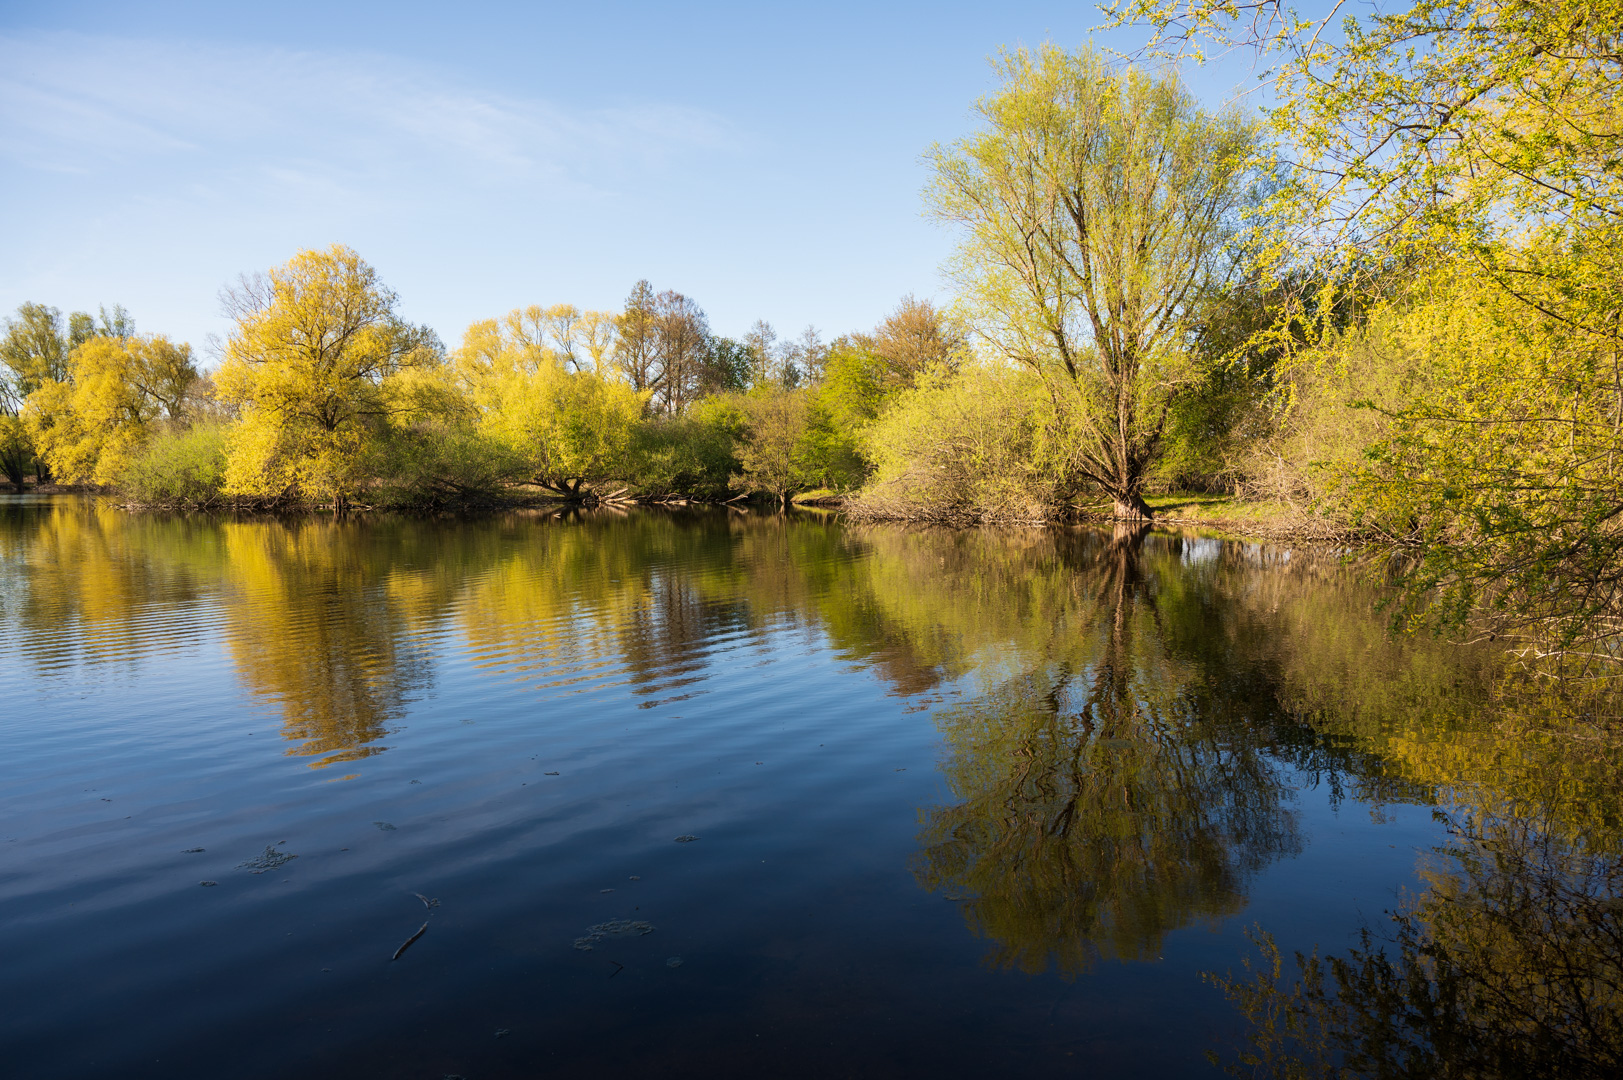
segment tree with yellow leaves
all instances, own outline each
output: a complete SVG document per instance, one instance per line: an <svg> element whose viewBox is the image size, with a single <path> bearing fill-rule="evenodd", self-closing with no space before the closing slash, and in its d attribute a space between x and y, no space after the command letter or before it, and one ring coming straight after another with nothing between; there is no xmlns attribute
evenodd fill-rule
<svg viewBox="0 0 1623 1080"><path fill-rule="evenodd" d="M216 379L219 397L241 409L241 417L226 472L226 493L260 499L296 496L330 502L341 510L365 484L364 460L393 417L415 406L393 392L403 373L440 366L443 351L431 330L406 323L396 313L397 296L380 282L375 270L352 249L336 244L325 251L306 250L265 274L246 277L225 295L226 308L237 321Z"/></svg>
<svg viewBox="0 0 1623 1080"><path fill-rule="evenodd" d="M1365 333L1328 338L1332 363L1369 355L1402 377L1398 393L1360 386L1356 395L1384 432L1335 470L1331 506L1402 554L1402 611L1409 621L1521 641L1529 658L1562 661L1570 673L1617 676L1623 638L1623 222L1623 0L1404 0L1365 12L1337 2L1306 18L1281 0L1118 0L1105 6L1112 23L1144 22L1156 32L1152 53L1251 48L1272 65L1277 106L1268 117L1285 157L1260 255L1287 299L1273 330L1322 323L1350 297L1370 313ZM1292 283L1319 283L1296 297Z"/></svg>
<svg viewBox="0 0 1623 1080"><path fill-rule="evenodd" d="M55 474L69 483L117 483L132 457L144 447L156 427L181 422L188 391L199 375L189 345L157 335L141 337L92 336L70 352L65 379L46 378L28 397L21 415L37 449Z"/></svg>
<svg viewBox="0 0 1623 1080"><path fill-rule="evenodd" d="M1075 433L1073 475L1110 497L1117 519L1147 519L1152 515L1143 497L1149 470L1162 445L1171 402L1199 373L1188 343L1201 302L1224 288L1236 268L1229 243L1252 184L1257 125L1237 110L1205 111L1175 76L1117 67L1091 47L1072 53L1051 45L1003 54L997 64L1001 87L976 105L984 125L970 136L929 153L934 176L926 194L933 216L961 233L949 270L962 289L971 322L993 354L1036 372Z"/></svg>
<svg viewBox="0 0 1623 1080"><path fill-rule="evenodd" d="M451 364L457 383L476 409L479 428L510 455L516 479L531 482L573 499L583 497L592 484L625 477L633 435L649 396L595 363L588 368L572 350L575 342L569 331L582 317L571 307L517 309L500 321L492 319L471 324ZM550 342L538 332L550 330ZM585 352L594 352L588 336Z"/></svg>

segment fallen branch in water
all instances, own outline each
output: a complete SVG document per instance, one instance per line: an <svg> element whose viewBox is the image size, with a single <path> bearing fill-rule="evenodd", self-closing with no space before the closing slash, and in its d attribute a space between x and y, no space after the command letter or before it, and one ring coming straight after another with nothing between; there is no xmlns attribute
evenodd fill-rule
<svg viewBox="0 0 1623 1080"><path fill-rule="evenodd" d="M399 947L391 957L391 961L398 960L403 953L416 941L425 933L428 927L428 923L426 920L420 928L403 943Z"/></svg>

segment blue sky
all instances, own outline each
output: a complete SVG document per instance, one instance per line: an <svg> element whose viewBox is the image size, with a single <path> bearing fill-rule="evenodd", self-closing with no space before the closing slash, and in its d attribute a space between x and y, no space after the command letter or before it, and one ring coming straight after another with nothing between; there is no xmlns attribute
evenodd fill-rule
<svg viewBox="0 0 1623 1080"><path fill-rule="evenodd" d="M239 273L267 268L306 246L353 245L400 295L406 317L431 324L453 345L469 321L533 302L616 309L638 277L694 297L720 333L739 335L758 317L790 336L812 323L827 336L871 326L906 293L946 297L937 269L952 237L921 216L922 151L969 131L971 103L993 87L987 58L1003 45L1085 42L1100 16L1089 4L601 4L89 3L6 0L0 18L0 312L32 299L68 310L122 302L142 328L195 342L226 329L216 296ZM1192 73L1197 93L1216 103L1249 78L1245 63ZM1097 42L1132 49L1140 37L1120 33Z"/></svg>

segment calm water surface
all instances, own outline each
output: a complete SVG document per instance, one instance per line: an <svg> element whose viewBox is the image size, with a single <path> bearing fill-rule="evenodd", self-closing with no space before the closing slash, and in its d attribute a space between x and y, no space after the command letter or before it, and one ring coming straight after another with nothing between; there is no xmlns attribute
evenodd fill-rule
<svg viewBox="0 0 1623 1080"><path fill-rule="evenodd" d="M0 504L0 1043L8 1075L38 1077L1000 1076L1219 1076L1205 1056L1242 1040L1248 1020L1202 973L1239 971L1259 927L1286 949L1343 951L1417 889L1437 888L1436 849L1485 816L1603 847L1616 832L1615 760L1502 737L1484 655L1424 641L1391 644L1364 594L1331 563L1223 541L1083 531L957 532L848 527L826 518L713 513L336 522L133 516L80 499L11 499Z"/></svg>

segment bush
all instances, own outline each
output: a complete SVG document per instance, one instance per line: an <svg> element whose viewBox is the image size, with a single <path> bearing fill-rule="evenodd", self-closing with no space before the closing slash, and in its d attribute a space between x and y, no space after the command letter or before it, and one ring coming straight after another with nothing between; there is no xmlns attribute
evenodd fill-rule
<svg viewBox="0 0 1623 1080"><path fill-rule="evenodd" d="M725 499L729 493L729 478L741 468L735 452L746 426L746 418L734 395L719 395L698 401L682 418L658 418L644 423L636 430L628 485L637 495L653 497L680 494L702 499Z"/></svg>
<svg viewBox="0 0 1623 1080"><path fill-rule="evenodd" d="M157 506L208 506L221 502L230 429L222 423L207 423L180 430L155 433L144 449L131 458L116 485L122 493L136 503Z"/></svg>
<svg viewBox="0 0 1623 1080"><path fill-rule="evenodd" d="M465 425L425 421L390 433L376 444L365 466L372 479L363 497L375 506L399 509L425 509L487 504L501 499L511 478L524 476L524 462L510 452L502 441Z"/></svg>
<svg viewBox="0 0 1623 1080"><path fill-rule="evenodd" d="M982 366L922 377L916 386L900 394L869 430L869 453L876 466L875 478L851 507L856 515L948 521L1023 522L1050 520L1062 511L1069 496L1065 459L1050 399L1035 374L1010 368Z"/></svg>

